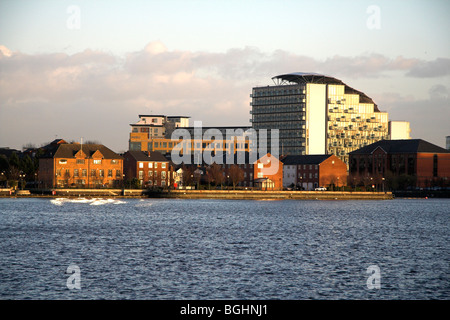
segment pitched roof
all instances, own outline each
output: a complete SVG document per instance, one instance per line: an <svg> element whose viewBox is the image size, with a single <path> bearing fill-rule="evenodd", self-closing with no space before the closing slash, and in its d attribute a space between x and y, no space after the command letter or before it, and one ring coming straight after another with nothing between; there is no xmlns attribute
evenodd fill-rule
<svg viewBox="0 0 450 320"><path fill-rule="evenodd" d="M374 152L378 147L382 148L385 152L390 154L397 153L450 153L450 151L428 142L421 139L405 139L403 140L382 140L356 150L349 153L350 155L357 154L370 154Z"/></svg>
<svg viewBox="0 0 450 320"><path fill-rule="evenodd" d="M312 164L316 165L321 163L327 159L332 156L331 154L329 155L289 155L285 157L281 160L284 165L295 165L308 164Z"/></svg>
<svg viewBox="0 0 450 320"><path fill-rule="evenodd" d="M154 151L147 152L141 151L128 151L129 154L137 161L153 161L166 162L170 160L165 157L160 152Z"/></svg>
<svg viewBox="0 0 450 320"><path fill-rule="evenodd" d="M89 158L98 150L103 155L104 159L124 159L116 153L105 146L100 144L63 144L58 144L57 151L51 150L43 156L46 158L75 158L75 154L81 149Z"/></svg>

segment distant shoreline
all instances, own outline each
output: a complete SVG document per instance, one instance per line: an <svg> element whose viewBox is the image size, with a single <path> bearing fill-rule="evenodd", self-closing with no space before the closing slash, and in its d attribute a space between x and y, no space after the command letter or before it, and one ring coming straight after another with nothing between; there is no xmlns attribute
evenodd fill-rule
<svg viewBox="0 0 450 320"><path fill-rule="evenodd" d="M76 197L107 198L156 198L179 199L209 199L252 200L353 200L390 200L394 198L392 192L359 192L337 191L272 191L250 190L164 190L160 191L129 189L50 189L46 190L33 190L10 195L3 192L0 197L27 198L53 198L68 197L72 198Z"/></svg>

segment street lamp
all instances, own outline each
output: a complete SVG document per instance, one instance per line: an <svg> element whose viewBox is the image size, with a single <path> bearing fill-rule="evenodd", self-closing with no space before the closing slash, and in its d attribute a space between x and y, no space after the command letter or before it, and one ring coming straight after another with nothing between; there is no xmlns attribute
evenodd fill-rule
<svg viewBox="0 0 450 320"><path fill-rule="evenodd" d="M384 185L385 179L386 178L382 177L382 182L383 194L385 191L385 186Z"/></svg>

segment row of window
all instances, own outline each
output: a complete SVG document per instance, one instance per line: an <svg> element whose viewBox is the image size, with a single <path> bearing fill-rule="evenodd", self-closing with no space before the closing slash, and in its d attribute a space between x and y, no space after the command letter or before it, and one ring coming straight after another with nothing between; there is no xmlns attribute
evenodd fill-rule
<svg viewBox="0 0 450 320"><path fill-rule="evenodd" d="M306 179L309 177L309 179L312 179L313 177L313 175L316 180L318 177L318 173L314 173L314 175L312 173L309 173L309 175L306 173L302 173L304 174L299 173L297 178ZM288 178L293 177L291 178L295 178L296 175L294 174L286 173L286 177Z"/></svg>
<svg viewBox="0 0 450 320"><path fill-rule="evenodd" d="M136 133L139 132L146 133L151 132L158 133L158 128L152 128L152 130L149 130L149 128L142 127L142 128L133 127L132 130L132 132Z"/></svg>
<svg viewBox="0 0 450 320"><path fill-rule="evenodd" d="M87 177L87 169L74 169L73 172L73 177ZM101 169L97 170L95 169L91 169L90 176L93 177L104 177L105 175L105 170ZM113 171L115 171L115 176L116 178L120 178L122 177L121 172L121 170L115 170L109 169L107 172L107 177L113 177ZM70 169L65 169L64 174L64 178L69 178L71 175ZM62 177L62 169L58 169L56 172L56 176Z"/></svg>
<svg viewBox="0 0 450 320"><path fill-rule="evenodd" d="M306 108L305 109L305 104L289 104L287 105L278 105L258 106L254 106L251 111L251 114L270 113L277 113L294 112L299 113L301 112L305 112Z"/></svg>
<svg viewBox="0 0 450 320"><path fill-rule="evenodd" d="M288 86L282 88L278 87L267 87L259 89L260 88L254 88L253 92L252 97L266 96L283 95L304 94L306 93L305 88L306 87L302 86L294 85L296 86L292 86L288 87Z"/></svg>
<svg viewBox="0 0 450 320"><path fill-rule="evenodd" d="M158 162L148 162L147 165L148 168L156 168L154 169L158 168ZM161 164L161 168L165 169L167 165L167 163L165 162L161 162L163 163L159 163ZM144 168L144 162L139 162L139 168Z"/></svg>
<svg viewBox="0 0 450 320"><path fill-rule="evenodd" d="M319 165L315 165L309 164L310 165L305 164L303 165L289 165L283 166L287 169L295 169L297 166L299 170L303 168L305 170L309 168L309 170L312 170L314 168L316 170L318 170Z"/></svg>
<svg viewBox="0 0 450 320"><path fill-rule="evenodd" d="M304 103L306 102L306 100L304 96L293 96L275 97L271 96L273 97L258 98L254 98L252 102L251 103L252 106L261 105L287 104L289 103L293 104Z"/></svg>
<svg viewBox="0 0 450 320"><path fill-rule="evenodd" d="M158 178L158 171L148 171L148 175L147 176L148 178L152 178L154 179ZM138 173L138 176L140 180L144 179L144 171L142 170L141 169ZM161 179L166 179L167 175L167 172L165 171L161 171Z"/></svg>
<svg viewBox="0 0 450 320"><path fill-rule="evenodd" d="M94 159L93 162L95 164L102 164L102 160L104 164L107 160L98 159ZM85 159L77 159L76 162L76 164L85 164ZM67 164L67 159L60 159L59 162L59 164ZM113 159L109 161L111 162L109 163L114 164L118 164L119 162L119 160L115 159Z"/></svg>

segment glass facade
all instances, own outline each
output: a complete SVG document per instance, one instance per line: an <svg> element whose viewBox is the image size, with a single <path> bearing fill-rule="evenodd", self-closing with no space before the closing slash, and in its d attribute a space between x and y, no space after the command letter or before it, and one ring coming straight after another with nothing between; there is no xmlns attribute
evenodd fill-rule
<svg viewBox="0 0 450 320"><path fill-rule="evenodd" d="M280 86L260 87L253 88L252 96L252 117L251 121L253 129L279 129L279 136L280 154L305 154L306 132L306 89L305 85L284 85ZM271 143L269 138L268 144Z"/></svg>
<svg viewBox="0 0 450 320"><path fill-rule="evenodd" d="M388 139L388 113L380 112L371 99L362 93L347 86L339 80L323 76L318 82L318 77L314 78L315 83L326 84L326 98L321 105L325 110L325 154L335 154L348 165L348 153L382 139ZM308 110L309 81L303 76L296 84L294 80L282 81L280 85L253 88L251 96L252 100L251 121L254 129L279 129L280 154L302 155L307 154L309 149L308 142L313 132L317 132L317 128L323 128L323 123L318 124L308 120L312 110Z"/></svg>

